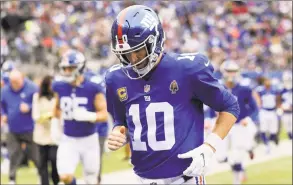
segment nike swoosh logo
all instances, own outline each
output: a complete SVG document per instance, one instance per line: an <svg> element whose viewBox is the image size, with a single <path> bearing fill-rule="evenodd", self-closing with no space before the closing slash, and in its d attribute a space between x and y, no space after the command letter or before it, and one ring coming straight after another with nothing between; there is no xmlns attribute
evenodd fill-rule
<svg viewBox="0 0 293 185"><path fill-rule="evenodd" d="M205 62L204 65L207 67L209 65L210 61L209 59L206 64Z"/></svg>
<svg viewBox="0 0 293 185"><path fill-rule="evenodd" d="M204 165L203 167L205 167L205 158L203 153L199 154L203 157Z"/></svg>

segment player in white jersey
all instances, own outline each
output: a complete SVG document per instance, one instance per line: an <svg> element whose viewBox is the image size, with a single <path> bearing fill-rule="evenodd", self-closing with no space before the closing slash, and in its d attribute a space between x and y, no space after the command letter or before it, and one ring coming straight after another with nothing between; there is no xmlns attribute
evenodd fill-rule
<svg viewBox="0 0 293 185"><path fill-rule="evenodd" d="M281 118L282 122L287 133L289 138L292 140L292 72L290 71L291 72L287 71L289 72L284 72L283 77L284 88L281 93L282 102L281 107L283 114Z"/></svg>
<svg viewBox="0 0 293 185"><path fill-rule="evenodd" d="M97 82L94 77L88 78L84 75L85 61L83 54L74 50L70 50L65 53L60 64L62 74L61 80L53 82L52 86L57 100L55 112L55 117L52 124L58 124L58 118L62 118L64 122L63 133L57 152L57 168L61 181L66 184L77 184L73 174L79 162L83 163L84 179L86 184L97 184L97 177L99 170L99 142L96 123L105 122L108 116L106 102L102 87Z"/></svg>
<svg viewBox="0 0 293 185"><path fill-rule="evenodd" d="M253 116L252 117L253 113L257 112L258 108L255 100L253 96L252 90L250 87L241 85L240 80L240 67L236 62L232 61L226 61L222 64L221 68L223 72L223 80L225 85L230 92L237 98L240 109L240 114L236 122L233 126L228 136L224 139L225 143L221 148L220 152L224 157L228 150L228 160L230 165L233 172L233 184L240 184L244 177L244 169L243 164L244 158L247 154L248 151L251 151L254 144L254 138L256 133L256 129L255 125L252 120Z"/></svg>
<svg viewBox="0 0 293 185"><path fill-rule="evenodd" d="M261 108L259 113L260 125L260 134L263 141L266 147L266 152L270 154L270 145L274 146L273 143L277 143L277 135L279 126L278 124L277 107L279 107L279 100L280 98L278 90L274 88L273 87L269 78L264 78L264 82L263 86L258 87L257 90L258 93L261 98ZM269 134L269 138L268 139L267 134ZM270 143L268 142L271 141Z"/></svg>

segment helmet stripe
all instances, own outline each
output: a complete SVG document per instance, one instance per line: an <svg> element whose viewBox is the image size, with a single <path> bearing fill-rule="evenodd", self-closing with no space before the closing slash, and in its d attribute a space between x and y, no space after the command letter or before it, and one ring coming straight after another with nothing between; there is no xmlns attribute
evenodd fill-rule
<svg viewBox="0 0 293 185"><path fill-rule="evenodd" d="M123 43L122 34L123 36L122 30L122 26L125 20L125 16L126 16L127 9L124 9L121 13L118 20L118 26L117 35L119 44L123 44Z"/></svg>

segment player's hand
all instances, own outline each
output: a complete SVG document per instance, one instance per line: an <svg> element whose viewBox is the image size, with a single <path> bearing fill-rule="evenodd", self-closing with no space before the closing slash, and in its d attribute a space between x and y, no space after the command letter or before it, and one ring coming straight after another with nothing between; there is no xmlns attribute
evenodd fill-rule
<svg viewBox="0 0 293 185"><path fill-rule="evenodd" d="M22 113L27 113L31 110L30 109L29 105L23 102L21 102L19 108Z"/></svg>
<svg viewBox="0 0 293 185"><path fill-rule="evenodd" d="M8 119L6 115L1 115L1 127L5 125L6 124L7 124Z"/></svg>
<svg viewBox="0 0 293 185"><path fill-rule="evenodd" d="M126 130L125 126L119 126L121 127L114 128L114 129L110 134L108 138L108 148L113 151L114 151L120 148L126 144L127 143Z"/></svg>
<svg viewBox="0 0 293 185"><path fill-rule="evenodd" d="M202 145L194 149L183 154L179 154L178 157L179 158L181 159L192 158L192 162L188 168L183 172L184 175L189 176L198 176L205 175L208 169L208 166L214 154L212 147L207 144L202 144Z"/></svg>
<svg viewBox="0 0 293 185"><path fill-rule="evenodd" d="M245 126L249 125L248 124L247 120L244 119L243 118L240 122L241 125Z"/></svg>
<svg viewBox="0 0 293 185"><path fill-rule="evenodd" d="M73 111L73 116L76 121L87 122L96 122L97 115L96 112L92 112L88 111L83 107L79 107L81 108L75 108Z"/></svg>

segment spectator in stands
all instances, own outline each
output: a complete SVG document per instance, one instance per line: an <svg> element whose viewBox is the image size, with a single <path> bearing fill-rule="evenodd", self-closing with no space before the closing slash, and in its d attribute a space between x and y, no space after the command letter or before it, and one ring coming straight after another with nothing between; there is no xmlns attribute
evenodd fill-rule
<svg viewBox="0 0 293 185"><path fill-rule="evenodd" d="M10 72L9 77L10 84L1 89L1 104L2 116L1 118L3 123L8 123L9 132L7 136L7 145L10 161L9 174L9 178L10 184L15 184L16 178L16 172L18 167L21 162L22 157L22 153L21 144L25 143L28 151L28 155L35 165L39 172L39 155L37 145L33 141L33 135L34 123L31 116L31 111L32 99L33 95L37 90L37 86L29 80L18 70L15 69Z"/></svg>
<svg viewBox="0 0 293 185"><path fill-rule="evenodd" d="M55 99L51 87L52 80L52 76L46 75L42 80L40 85L39 92L37 92L33 95L32 114L33 119L35 122L34 137L34 142L39 145L40 157L40 163L41 183L44 185L49 185L48 164L51 163L51 177L54 185L57 185L59 182L59 177L56 166L57 146L52 140L51 135L51 120L55 103Z"/></svg>

